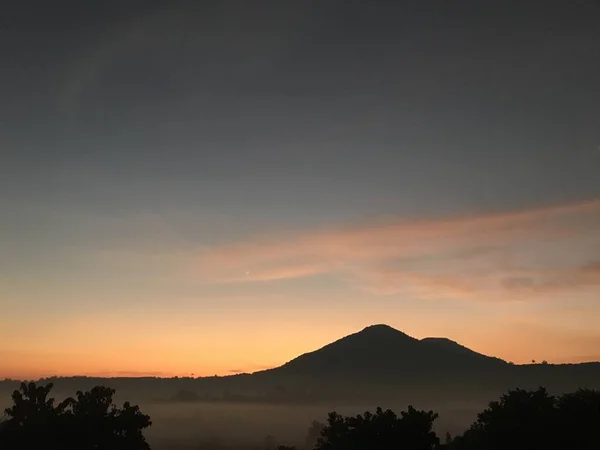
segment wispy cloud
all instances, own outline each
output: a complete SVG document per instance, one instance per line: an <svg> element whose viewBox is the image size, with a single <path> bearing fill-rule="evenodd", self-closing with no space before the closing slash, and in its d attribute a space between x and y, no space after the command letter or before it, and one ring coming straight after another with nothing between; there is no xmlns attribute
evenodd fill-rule
<svg viewBox="0 0 600 450"><path fill-rule="evenodd" d="M577 267L556 269L512 269L504 267L500 264L494 269L479 273L458 274L454 273L440 274L426 274L400 270L386 269L357 272L354 277L358 282L357 287L374 294L389 295L407 291L419 298L451 298L501 300L520 300L540 295L553 295L588 289L597 290L600 286L600 265L597 261Z"/></svg>
<svg viewBox="0 0 600 450"><path fill-rule="evenodd" d="M506 294L545 292L598 286L598 263L593 257L600 248L600 199L593 201L560 205L515 212L420 220L400 220L384 223L373 223L349 228L310 232L304 234L236 243L212 248L201 254L198 260L196 274L206 282L259 282L307 277L318 274L336 275L356 288L379 294L391 294L407 290L420 297L472 297L491 292Z"/></svg>
<svg viewBox="0 0 600 450"><path fill-rule="evenodd" d="M511 291L522 292L536 292L549 293L566 290L576 287L591 287L600 286L600 261L594 261L578 267L557 270L535 271L529 271L520 276L513 276L502 279L502 283L503 287Z"/></svg>

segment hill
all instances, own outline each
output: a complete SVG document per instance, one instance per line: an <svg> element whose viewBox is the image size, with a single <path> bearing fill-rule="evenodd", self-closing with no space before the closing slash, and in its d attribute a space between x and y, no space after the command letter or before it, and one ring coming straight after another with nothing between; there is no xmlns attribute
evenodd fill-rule
<svg viewBox="0 0 600 450"><path fill-rule="evenodd" d="M139 401L145 399L167 401L287 402L356 401L387 401L393 398L407 400L413 398L464 402L476 398L489 399L515 387L534 389L542 385L556 392L570 391L579 387L600 388L600 363L552 365L546 364L513 365L498 358L481 354L447 338L431 338L417 339L386 325L373 325L328 344L317 350L303 354L278 367L253 373L199 378L190 377L176 378L110 378L66 377L45 379L55 383L57 389L70 395L79 389L84 390L100 384L110 386ZM0 391L8 393L18 385L13 381L0 382Z"/></svg>
<svg viewBox="0 0 600 450"><path fill-rule="evenodd" d="M434 346L443 349L447 352L448 356L452 355L460 357L468 357L473 361L488 362L492 361L504 363L507 362L498 358L485 355L474 351L458 343L447 338L431 337L421 339L423 340L419 341L428 346Z"/></svg>
<svg viewBox="0 0 600 450"><path fill-rule="evenodd" d="M447 339L428 338L419 340L389 326L381 324L367 327L361 331L342 338L319 349L302 355L277 368L265 371L274 374L300 375L311 377L328 377L342 374L346 377L367 377L371 379L379 379L392 378L399 379L416 376L421 377L433 372L447 374L462 374L466 372L485 372L491 370L497 370L508 365L505 361L480 354Z"/></svg>

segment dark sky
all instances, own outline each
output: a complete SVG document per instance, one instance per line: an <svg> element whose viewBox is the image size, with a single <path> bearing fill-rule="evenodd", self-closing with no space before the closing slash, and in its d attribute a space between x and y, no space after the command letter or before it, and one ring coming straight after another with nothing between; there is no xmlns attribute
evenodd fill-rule
<svg viewBox="0 0 600 450"><path fill-rule="evenodd" d="M9 2L1 8L1 134L3 154L1 190L14 201L36 199L86 207L93 200L109 208L130 207L129 201L161 207L178 202L220 207L224 203L265 213L295 208L301 217L337 209L346 214L364 208L374 212L390 208L410 212L507 207L585 198L599 194L600 122L600 5L593 1L334 2L147 2Z"/></svg>
<svg viewBox="0 0 600 450"><path fill-rule="evenodd" d="M600 195L600 2L596 1L189 1L4 1L0 7L0 267L5 273L5 296L19 297L19 305L44 304L39 294L22 291L29 275L57 288L81 272L115 281L105 269L85 266L86 253L108 248L146 248L189 251L257 236L357 223L382 218L420 219L530 209L597 199ZM134 275L142 279L151 275L146 265Z"/></svg>

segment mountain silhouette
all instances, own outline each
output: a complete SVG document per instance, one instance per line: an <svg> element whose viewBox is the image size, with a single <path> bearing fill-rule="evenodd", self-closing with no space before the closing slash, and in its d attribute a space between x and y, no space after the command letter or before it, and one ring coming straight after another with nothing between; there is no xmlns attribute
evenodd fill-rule
<svg viewBox="0 0 600 450"><path fill-rule="evenodd" d="M482 355L446 338L427 338L420 340L412 337L387 325L380 324L366 327L362 331L346 336L315 351L304 354L279 367L265 372L291 375L321 377L330 375L359 376L373 379L414 375L421 376L428 374L459 374L465 372L485 372L508 366L506 362L500 359Z"/></svg>
<svg viewBox="0 0 600 450"><path fill-rule="evenodd" d="M389 326L381 324L367 327L311 352L306 353L278 367L260 371L227 376L166 378L154 377L119 377L115 378L73 377L51 377L39 381L51 382L64 391L86 390L99 384L129 393L135 398L157 401L190 402L201 401L314 402L331 401L342 402L403 400L401 401L433 401L462 402L486 400L514 387L534 389L541 385L557 392L565 392L582 387L600 389L600 363L560 364L510 364L498 358L483 355L447 338L435 337L417 339ZM10 394L19 385L16 380L0 381L0 393Z"/></svg>
<svg viewBox="0 0 600 450"><path fill-rule="evenodd" d="M450 355L450 351L456 355L461 355L468 356L475 359L479 359L481 361L486 360L484 361L494 360L498 362L506 362L498 358L485 355L474 351L458 343L447 338L435 337L427 337L420 340L426 345L436 346L445 349Z"/></svg>

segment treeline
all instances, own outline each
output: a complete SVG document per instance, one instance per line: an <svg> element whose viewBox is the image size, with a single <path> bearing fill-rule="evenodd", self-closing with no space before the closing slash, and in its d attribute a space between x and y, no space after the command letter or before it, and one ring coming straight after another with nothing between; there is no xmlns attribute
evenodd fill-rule
<svg viewBox="0 0 600 450"><path fill-rule="evenodd" d="M313 450L374 450L395 449L428 450L444 449L451 450L585 450L600 449L600 391L582 389L558 397L550 395L544 387L533 391L517 389L508 392L497 401L492 401L485 410L479 413L474 423L461 435L453 437L448 434L441 440L434 430L434 425L438 415L432 411L417 410L411 406L397 415L392 411L378 408L374 414L369 412L355 416L342 416L334 412L329 414L328 420L316 442Z"/></svg>
<svg viewBox="0 0 600 450"><path fill-rule="evenodd" d="M462 435L441 437L433 430L438 414L409 407L398 415L392 411L379 408L373 413L367 412L354 416L344 416L331 411L325 424L312 422L306 447L315 450L389 450L394 449L417 450L531 450L591 450L600 448L600 391L584 389L558 396L550 395L544 387L531 391L518 389L509 391L498 400L490 402L487 408L478 414L474 423ZM142 413L137 406L125 402L121 408L113 403L114 390L99 386L58 403L49 396L53 384L38 386L34 383L23 383L12 395L13 405L5 411L6 417L0 424L0 450L30 449L80 450L150 450L142 432L151 425L150 417ZM291 450L295 447L279 446L278 450Z"/></svg>

